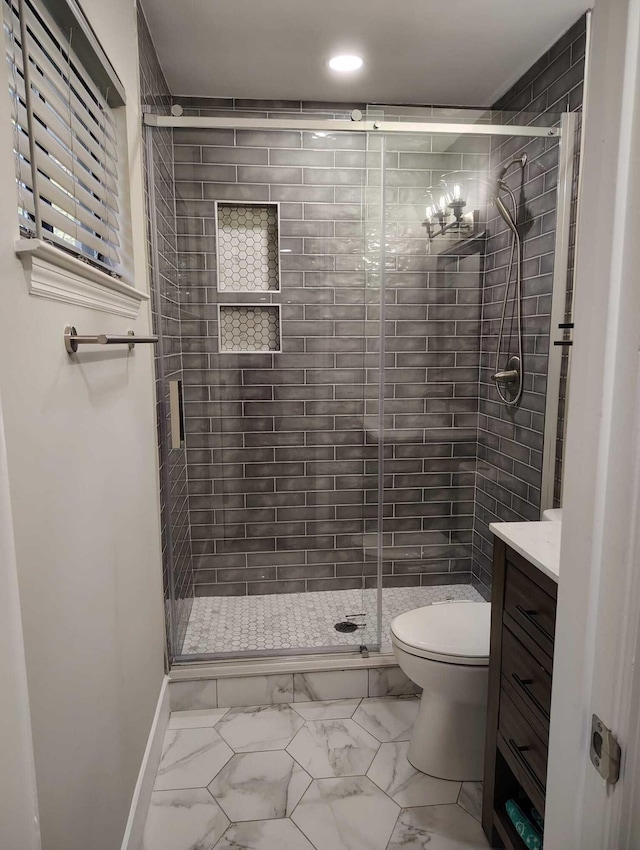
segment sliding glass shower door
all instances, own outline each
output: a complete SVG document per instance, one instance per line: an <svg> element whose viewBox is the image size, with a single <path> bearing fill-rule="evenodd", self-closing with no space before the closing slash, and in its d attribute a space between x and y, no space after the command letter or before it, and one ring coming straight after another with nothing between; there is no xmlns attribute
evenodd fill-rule
<svg viewBox="0 0 640 850"><path fill-rule="evenodd" d="M383 269L384 311L381 342L384 352L382 457L380 531L384 642L389 642L389 620L403 611L446 598L479 598L472 586L472 545L477 448L481 318L491 136L441 132L419 133L397 132L381 134L377 141L383 150L382 197L379 208L370 212L374 227L382 217L383 239L379 264Z"/></svg>
<svg viewBox="0 0 640 850"><path fill-rule="evenodd" d="M336 131L328 120L298 129L292 119L277 129L230 127L228 118L208 127L173 126L171 143L172 169L162 169L162 212L170 220L167 186L175 199L173 229L157 249L175 244L175 288L156 275L156 326L169 328L174 398L170 432L183 434L184 489L166 485L166 515L189 513L180 587L189 589L187 602L178 602L174 575L174 612L190 609L183 633L176 629L172 655L178 659L388 649L390 620L405 610L452 598L479 599L488 592L491 542L487 524L495 519L536 519L540 508L545 400L554 266L566 269L564 228L556 240L557 201L571 176L559 155L560 131L545 127L491 126L492 115L473 116L478 129L459 114L417 130L400 108L397 115ZM518 323L509 271L510 231L491 199L504 162L526 153L522 168L507 175L522 239L524 394L517 408L502 405L492 382L505 292L505 356ZM169 262L158 264L173 285Z"/></svg>
<svg viewBox="0 0 640 850"><path fill-rule="evenodd" d="M489 522L538 519L540 515L547 399L555 396L548 388L553 307L559 303L562 322L566 284L573 131L531 126L460 127L441 126L431 132L412 132L400 108L395 131L371 135L382 152L381 204L368 209L368 223L383 235L377 267L382 270L381 350L384 367L380 388L382 407L379 456L381 628L383 648L389 648L389 623L400 612L446 599L481 599L490 593L492 539ZM491 376L522 350L523 394L514 407L504 405ZM507 167L502 187L523 245L519 268L513 249L513 234L494 202L500 177ZM557 414L557 405L547 410L548 424Z"/></svg>
<svg viewBox="0 0 640 850"><path fill-rule="evenodd" d="M173 129L182 400L194 599L183 642L174 649L176 656L281 654L377 646L378 381L379 277L371 275L367 262L371 244L381 244L366 216L371 166L366 133L297 131Z"/></svg>

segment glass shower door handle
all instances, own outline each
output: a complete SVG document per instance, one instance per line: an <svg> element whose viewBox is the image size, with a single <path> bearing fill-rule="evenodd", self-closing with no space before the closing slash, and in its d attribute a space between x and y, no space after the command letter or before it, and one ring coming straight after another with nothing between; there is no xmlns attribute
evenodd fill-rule
<svg viewBox="0 0 640 850"><path fill-rule="evenodd" d="M184 429L183 397L181 380L171 380L169 383L169 407L170 431L171 449L180 449L184 447L184 440L185 436Z"/></svg>

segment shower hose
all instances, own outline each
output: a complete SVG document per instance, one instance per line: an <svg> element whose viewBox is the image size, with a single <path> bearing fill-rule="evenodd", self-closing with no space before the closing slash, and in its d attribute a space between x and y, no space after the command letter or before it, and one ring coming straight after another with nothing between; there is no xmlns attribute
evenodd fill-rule
<svg viewBox="0 0 640 850"><path fill-rule="evenodd" d="M498 191L494 200L501 216L507 224L512 234L512 240L502 307L500 327L496 351L495 370L494 378L498 394L503 402L509 406L516 406L522 397L523 387L523 374L522 370L523 356L521 270L521 238L515 223L517 211L517 201L514 193L501 177L498 181ZM518 386L517 392L510 397L506 394L503 383L496 379L500 372L499 362L504 338L506 316L512 279L514 277L514 299L516 315L517 337L517 354L519 361L519 368L517 376ZM513 214L499 196L500 191L507 193L512 203Z"/></svg>

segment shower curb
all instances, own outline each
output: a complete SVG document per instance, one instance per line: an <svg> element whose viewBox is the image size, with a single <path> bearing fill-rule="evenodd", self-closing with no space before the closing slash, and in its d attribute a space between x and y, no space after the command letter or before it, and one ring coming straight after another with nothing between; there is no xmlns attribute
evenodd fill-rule
<svg viewBox="0 0 640 850"><path fill-rule="evenodd" d="M400 669L393 654L385 653L372 657L296 658L246 662L219 662L172 669L170 676L171 711L198 710L255 705L272 705L298 702L408 695L421 692Z"/></svg>

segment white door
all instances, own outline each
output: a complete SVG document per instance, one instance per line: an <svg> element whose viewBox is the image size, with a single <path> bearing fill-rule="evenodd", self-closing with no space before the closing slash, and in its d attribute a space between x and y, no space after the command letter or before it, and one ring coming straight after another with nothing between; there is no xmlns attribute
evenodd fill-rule
<svg viewBox="0 0 640 850"><path fill-rule="evenodd" d="M595 0L585 122L585 139L577 250L575 315L564 493L564 508L546 812L545 850L639 850L640 842L636 795L640 676L634 667L640 617L640 54L640 0ZM617 785L606 785L588 759L592 713L612 729L623 749L623 772Z"/></svg>

